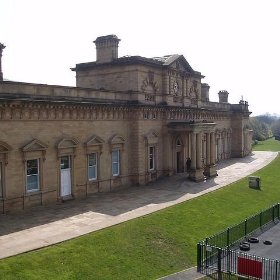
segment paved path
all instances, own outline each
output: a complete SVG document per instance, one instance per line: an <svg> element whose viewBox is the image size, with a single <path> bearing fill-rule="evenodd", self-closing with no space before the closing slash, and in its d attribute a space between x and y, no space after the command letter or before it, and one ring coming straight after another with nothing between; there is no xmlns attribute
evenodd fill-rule
<svg viewBox="0 0 280 280"><path fill-rule="evenodd" d="M110 226L148 214L207 193L222 187L249 175L271 162L277 156L278 152L255 152L245 158L229 159L218 164L218 172L219 176L200 183L196 183L187 179L185 174L180 174L172 177L159 180L144 187L134 187L114 192L97 194L78 200L41 207L36 207L29 210L8 214L0 214L0 259L32 250L44 247L104 228ZM169 279L180 279L169 276Z"/></svg>

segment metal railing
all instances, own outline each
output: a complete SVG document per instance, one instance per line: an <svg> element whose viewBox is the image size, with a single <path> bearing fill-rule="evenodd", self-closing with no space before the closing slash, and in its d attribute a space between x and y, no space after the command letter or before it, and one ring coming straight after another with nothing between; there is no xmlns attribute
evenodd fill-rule
<svg viewBox="0 0 280 280"><path fill-rule="evenodd" d="M234 274L245 275L254 277L258 279L280 279L280 269L278 260L273 260L247 254L240 252L234 251L235 247L242 241L246 240L247 236L257 235L262 232L267 228L274 225L275 223L279 221L280 213L280 204L278 203L248 218L241 222L230 227L223 231L205 239L197 244L197 271L203 273L208 274L217 272L219 275L223 272ZM256 265L262 268L258 275L251 275L249 271L245 271L248 265ZM241 269L244 262L244 270ZM258 277L261 272L262 276Z"/></svg>

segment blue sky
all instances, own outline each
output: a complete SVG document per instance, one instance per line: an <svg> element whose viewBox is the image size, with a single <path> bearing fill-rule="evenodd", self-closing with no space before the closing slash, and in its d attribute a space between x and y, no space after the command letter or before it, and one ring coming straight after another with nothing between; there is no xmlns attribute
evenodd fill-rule
<svg viewBox="0 0 280 280"><path fill-rule="evenodd" d="M252 115L280 113L278 99L279 92L278 87L280 56L280 43L278 38L280 22L278 0L261 1L257 0L175 0L171 1L161 0L143 0L139 1L117 0L98 1L86 0L0 0L0 42L6 45L3 55L2 66L5 78L16 81L75 86L75 73L70 70L76 63L96 61L94 40L99 36L114 34L121 39L119 46L119 56L130 55L138 55L146 57L161 56L171 54L182 54L194 69L206 76L202 81L210 85L210 100L218 101L218 90L225 90L229 91L229 103L238 103L241 98L248 101Z"/></svg>

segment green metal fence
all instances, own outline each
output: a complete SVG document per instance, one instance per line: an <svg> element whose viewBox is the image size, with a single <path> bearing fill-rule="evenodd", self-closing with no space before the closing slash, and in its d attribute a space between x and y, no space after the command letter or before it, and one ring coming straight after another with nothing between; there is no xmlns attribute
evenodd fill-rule
<svg viewBox="0 0 280 280"><path fill-rule="evenodd" d="M210 271L215 272L226 272L234 274L238 274L236 268L237 267L236 263L244 258L248 262L256 262L259 257L237 252L233 250L236 245L243 241L248 237L259 234L266 228L273 225L279 221L280 213L280 204L278 203L248 218L243 221L228 228L223 231L205 239L197 244L197 271L208 274ZM272 260L260 258L264 269L262 273L265 278L255 278L260 279L280 279L280 271L279 262L276 260ZM269 278L266 278L265 274L269 275Z"/></svg>

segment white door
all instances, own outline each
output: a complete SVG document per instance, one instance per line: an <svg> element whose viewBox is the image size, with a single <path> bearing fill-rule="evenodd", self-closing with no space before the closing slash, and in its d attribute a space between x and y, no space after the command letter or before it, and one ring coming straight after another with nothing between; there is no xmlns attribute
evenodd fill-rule
<svg viewBox="0 0 280 280"><path fill-rule="evenodd" d="M61 157L61 197L66 196L71 194L71 171L70 160L70 156L65 156Z"/></svg>

